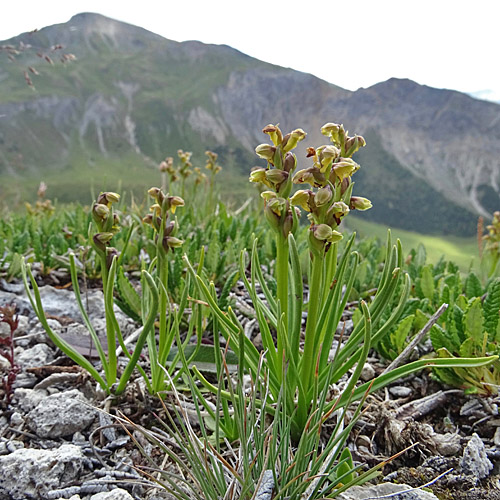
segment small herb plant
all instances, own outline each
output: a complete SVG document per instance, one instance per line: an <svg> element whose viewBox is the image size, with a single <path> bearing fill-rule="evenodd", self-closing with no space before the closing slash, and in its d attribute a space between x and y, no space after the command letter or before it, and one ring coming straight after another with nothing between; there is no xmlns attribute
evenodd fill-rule
<svg viewBox="0 0 500 500"><path fill-rule="evenodd" d="M23 261L22 266L23 279L27 295L33 308L46 332L55 345L76 363L88 371L91 375L107 393L121 394L125 389L139 358L144 344L149 335L154 335L154 321L158 313L159 294L154 280L146 270L142 271L143 284L151 297L151 306L143 320L143 329L137 340L133 353L129 353L113 309L113 292L119 259L117 251L109 245L114 235L119 229L119 219L113 210L113 204L119 200L119 194L108 192L100 194L92 209L93 223L89 229L89 238L99 257L103 288L106 325L106 348L102 343L91 323L82 301L78 281L78 276L74 253L69 256L73 289L80 311L98 354L104 373L104 378L95 366L49 327L43 308L38 285L28 264ZM122 374L118 380L117 341L129 359Z"/></svg>
<svg viewBox="0 0 500 500"><path fill-rule="evenodd" d="M344 217L353 209L364 210L370 208L370 202L364 198L353 196L351 176L360 168L351 157L365 142L361 136L350 137L341 125L329 123L322 128L322 133L331 139L331 145L308 149L308 156L313 159L313 166L294 173L297 161L292 151L306 135L300 128L284 136L278 126L269 125L262 131L270 136L273 144L262 144L256 148L257 154L269 162L266 168L260 167L253 170L249 179L272 189L262 193L265 203L264 212L275 238L276 253L275 272L277 291L273 294L262 272L255 240L251 254L251 276L247 279L245 255L240 258L240 274L253 301L266 355L265 360L269 378L269 399L275 403L285 393L282 408L291 420L291 432L297 443L303 434L318 397L328 384L337 382L356 365L343 392L336 400L324 406L327 413L332 407L342 408L351 401L362 398L368 389L368 384L355 388L370 348L388 333L403 313L410 290L410 277L402 271L402 251L399 243L393 246L389 237L387 242L385 264L376 293L370 305L361 301L362 315L346 343L339 341L335 352L330 352L335 333L355 279L359 258L356 252L351 253L354 236L348 241L341 259L337 263L337 244L343 237L337 229ZM196 278L201 296L208 303L229 346L238 354L244 346L244 362L251 375L256 377L259 357L257 349L246 337L242 326L231 309L225 313L218 304L211 285L198 275L186 260L190 273ZM494 358L421 360L396 369L375 379L369 387L374 390L423 367L452 363L462 366L476 366L491 362ZM309 280L309 301L304 303L301 265L294 236L299 217L297 206L304 208L309 214L308 242L310 253ZM312 189L298 191L290 197L293 181L300 184L308 183ZM197 375L208 389L215 390L195 368ZM307 317L304 333L301 327L305 309ZM257 283L264 293L265 301L258 296ZM303 350L300 343L302 333L304 337Z"/></svg>

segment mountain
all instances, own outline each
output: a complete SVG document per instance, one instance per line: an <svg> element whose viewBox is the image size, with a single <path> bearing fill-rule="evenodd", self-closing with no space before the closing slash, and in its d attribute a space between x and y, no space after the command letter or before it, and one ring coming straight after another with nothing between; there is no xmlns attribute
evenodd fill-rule
<svg viewBox="0 0 500 500"><path fill-rule="evenodd" d="M318 146L325 142L318 129L327 121L341 122L351 131L365 136L368 145L356 156L362 167L355 177L355 192L372 199L374 206L365 216L388 225L430 233L474 234L478 214L487 217L500 207L500 106L453 91L430 88L408 80L394 79L352 93L311 75L261 62L229 47L167 40L143 29L95 14L78 14L68 22L21 35L0 44L22 49L13 61L0 56L0 187L0 194L5 199L26 185L34 192L37 181L45 179L63 201L87 195L89 183L97 190L120 179L124 188L147 185L159 176L154 167L166 156L174 156L178 148L193 151L200 159L207 148L217 152L226 175L232 179L247 177L250 167L259 162L252 149L268 138L260 132L267 123L279 123L284 132L300 126L309 133L299 152L299 165L308 166L303 154L306 146ZM78 57L73 64L58 64L55 57L69 51ZM25 84L22 74L28 66L41 74L30 74L36 90ZM48 54L55 63L52 67L42 57ZM50 49L62 45L64 49Z"/></svg>

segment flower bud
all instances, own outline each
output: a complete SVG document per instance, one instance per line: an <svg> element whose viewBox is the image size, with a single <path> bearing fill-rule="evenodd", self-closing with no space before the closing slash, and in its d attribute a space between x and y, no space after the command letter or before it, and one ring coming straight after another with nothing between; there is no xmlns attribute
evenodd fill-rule
<svg viewBox="0 0 500 500"><path fill-rule="evenodd" d="M326 224L318 224L311 227L314 236L317 240L329 242L330 243L342 240L342 235L339 231L334 230Z"/></svg>
<svg viewBox="0 0 500 500"><path fill-rule="evenodd" d="M173 221L172 221L167 225L165 226L164 233L165 236L169 236L171 235L173 236L174 231L176 228L176 223Z"/></svg>
<svg viewBox="0 0 500 500"><path fill-rule="evenodd" d="M168 170L168 163L167 165L166 161L163 161L159 164L159 168L160 172L167 172Z"/></svg>
<svg viewBox="0 0 500 500"><path fill-rule="evenodd" d="M272 199L277 197L277 195L275 192L271 191L265 191L260 194L260 196L266 201L268 201Z"/></svg>
<svg viewBox="0 0 500 500"><path fill-rule="evenodd" d="M284 137L282 143L282 151L285 153L290 151L296 147L299 141L303 140L307 134L301 129L297 129L292 132Z"/></svg>
<svg viewBox="0 0 500 500"><path fill-rule="evenodd" d="M274 159L274 155L276 151L276 147L272 146L268 144L261 144L255 148L255 151L258 156L262 158L267 160L269 163L274 164L273 159Z"/></svg>
<svg viewBox="0 0 500 500"><path fill-rule="evenodd" d="M285 158L283 164L283 170L284 170L289 173L294 171L296 166L297 161L296 156L292 153L288 152L287 154L286 152Z"/></svg>
<svg viewBox="0 0 500 500"><path fill-rule="evenodd" d="M366 146L366 142L364 138L361 136L356 135L353 137L351 137L346 140L345 145L345 152L346 150L345 156L350 157L362 147Z"/></svg>
<svg viewBox="0 0 500 500"><path fill-rule="evenodd" d="M275 147L281 144L283 139L282 133L279 127L280 126L269 124L261 131L264 133L269 135Z"/></svg>
<svg viewBox="0 0 500 500"><path fill-rule="evenodd" d="M109 232L105 232L101 233L97 233L94 237L94 241L97 241L103 244L105 244L109 242L113 237L114 236L113 233Z"/></svg>
<svg viewBox="0 0 500 500"><path fill-rule="evenodd" d="M282 232L284 237L287 238L289 233L292 232L294 224L293 214L289 211L288 212L284 219L282 228Z"/></svg>
<svg viewBox="0 0 500 500"><path fill-rule="evenodd" d="M109 208L105 205L100 203L95 203L92 210L92 214L95 220L99 219L99 221L105 221L108 217L110 212Z"/></svg>
<svg viewBox="0 0 500 500"><path fill-rule="evenodd" d="M110 232L101 232L103 233L98 233L93 236L93 242L97 249L103 252L107 251L106 250L107 243L111 240L114 235Z"/></svg>
<svg viewBox="0 0 500 500"><path fill-rule="evenodd" d="M181 247L183 243L183 241L175 237L171 236L165 236L162 241L162 246L165 252L168 253L170 249L174 250L173 249Z"/></svg>
<svg viewBox="0 0 500 500"><path fill-rule="evenodd" d="M280 198L274 198L265 204L264 213L269 224L274 231L280 231L281 213L282 209L285 203L285 200ZM283 202L282 204L280 200Z"/></svg>
<svg viewBox="0 0 500 500"><path fill-rule="evenodd" d="M119 256L119 253L116 248L112 247L107 247L106 250L106 265L109 270L111 266L114 258Z"/></svg>
<svg viewBox="0 0 500 500"><path fill-rule="evenodd" d="M104 204L108 206L108 209L112 203L117 203L120 199L120 195L116 193L112 192L103 192L105 193L101 193L97 199L97 203L100 204Z"/></svg>
<svg viewBox="0 0 500 500"><path fill-rule="evenodd" d="M325 224L319 224L314 226L313 226L312 230L315 238L321 241L325 241L329 240L332 235L332 231L331 227Z"/></svg>
<svg viewBox="0 0 500 500"><path fill-rule="evenodd" d="M354 210L354 209L359 210L365 210L369 209L373 206L372 205L371 201L365 198L356 196L354 196L350 198L350 208Z"/></svg>
<svg viewBox="0 0 500 500"><path fill-rule="evenodd" d="M272 184L277 187L287 180L289 175L288 172L274 168L275 169L268 170L265 172L265 176L268 181Z"/></svg>
<svg viewBox="0 0 500 500"><path fill-rule="evenodd" d="M316 206L320 207L325 205L329 203L332 198L332 192L329 185L325 187L321 188L315 193L314 199Z"/></svg>
<svg viewBox="0 0 500 500"><path fill-rule="evenodd" d="M264 183L267 184L267 182L266 173L267 169L260 167L254 167L251 172L249 179L250 182L260 183Z"/></svg>

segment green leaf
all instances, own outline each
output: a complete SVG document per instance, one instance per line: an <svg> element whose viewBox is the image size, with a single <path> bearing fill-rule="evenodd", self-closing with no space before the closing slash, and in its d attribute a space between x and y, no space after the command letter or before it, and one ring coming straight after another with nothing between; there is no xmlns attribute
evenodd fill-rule
<svg viewBox="0 0 500 500"><path fill-rule="evenodd" d="M340 463L337 469L336 477L343 477L342 483L347 484L354 480L357 474L356 474L351 453L348 447L343 449L341 454L339 458Z"/></svg>
<svg viewBox="0 0 500 500"><path fill-rule="evenodd" d="M139 322L141 321L141 298L125 275L123 268L121 266L118 271L116 283L119 299L115 300L115 301L120 308L133 319Z"/></svg>
<svg viewBox="0 0 500 500"><path fill-rule="evenodd" d="M476 352L474 339L473 338L469 338L465 341L464 341L460 347L459 354L462 357L472 357L476 356Z"/></svg>
<svg viewBox="0 0 500 500"><path fill-rule="evenodd" d="M435 351L440 350L438 349L444 348L453 352L455 352L454 348L449 341L448 337L445 334L442 328L440 328L434 324L429 333L430 340Z"/></svg>
<svg viewBox="0 0 500 500"><path fill-rule="evenodd" d="M461 342L465 341L466 337L463 319L464 315L463 309L459 305L455 304L453 308L453 323L455 327L457 335ZM464 296L459 296L462 298Z"/></svg>
<svg viewBox="0 0 500 500"><path fill-rule="evenodd" d="M465 318L466 335L471 337L476 344L482 345L483 339L483 315L481 299L479 297L475 299L465 314Z"/></svg>
<svg viewBox="0 0 500 500"><path fill-rule="evenodd" d="M425 265L426 259L426 250L424 246L420 243L417 248L413 261L415 263L416 267L421 267Z"/></svg>
<svg viewBox="0 0 500 500"><path fill-rule="evenodd" d="M7 280L9 281L14 277L20 275L21 273L23 258L20 254L16 252L12 255L12 260L8 268L7 275Z"/></svg>
<svg viewBox="0 0 500 500"><path fill-rule="evenodd" d="M416 330L421 330L426 324L429 320L429 316L424 313L420 308L415 311L415 315L414 326Z"/></svg>
<svg viewBox="0 0 500 500"><path fill-rule="evenodd" d="M422 275L421 279L420 284L424 297L432 301L434 293L434 280L430 264L422 268Z"/></svg>
<svg viewBox="0 0 500 500"><path fill-rule="evenodd" d="M484 319L484 329L489 335L489 339L498 341L499 340L496 336L497 326L499 322L500 304L500 278L497 278L490 283L485 301L483 305Z"/></svg>
<svg viewBox="0 0 500 500"><path fill-rule="evenodd" d="M468 276L466 280L465 287L465 292L466 296L470 299L475 297L479 297L483 294L482 286L479 279L475 273L471 272Z"/></svg>
<svg viewBox="0 0 500 500"><path fill-rule="evenodd" d="M402 320L399 324L396 330L390 334L392 344L395 348L397 353L400 354L403 350L407 343L407 338L412 328L413 323L415 316L411 315Z"/></svg>

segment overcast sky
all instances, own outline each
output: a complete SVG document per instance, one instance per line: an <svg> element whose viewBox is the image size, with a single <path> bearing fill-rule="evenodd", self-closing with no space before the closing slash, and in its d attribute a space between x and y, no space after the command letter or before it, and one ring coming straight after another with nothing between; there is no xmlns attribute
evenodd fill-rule
<svg viewBox="0 0 500 500"><path fill-rule="evenodd" d="M259 59L313 74L332 83L351 90L369 86L392 77L408 78L433 87L454 89L466 92L492 91L487 97L500 101L500 70L498 62L500 43L500 0L476 0L472 2L460 0L288 0L141 0L135 3L124 0L53 0L46 2L32 0L16 1L3 0L0 9L0 41L26 31L68 21L74 15L81 12L95 12L142 27L175 41L198 40L207 43L226 44Z"/></svg>

